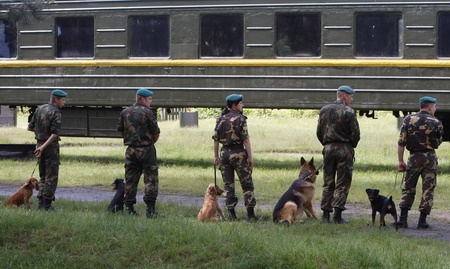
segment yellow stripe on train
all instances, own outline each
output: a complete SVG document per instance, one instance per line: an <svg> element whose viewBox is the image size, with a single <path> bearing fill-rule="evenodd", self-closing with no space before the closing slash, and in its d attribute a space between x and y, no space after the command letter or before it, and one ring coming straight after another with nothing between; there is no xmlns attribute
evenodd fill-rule
<svg viewBox="0 0 450 269"><path fill-rule="evenodd" d="M327 66L370 67L420 67L424 68L443 67L443 68L450 67L450 60L434 59L189 59L181 60L137 59L87 60L62 59L60 60L0 60L0 67L36 67L71 66L87 67L88 66L249 66L311 66Z"/></svg>

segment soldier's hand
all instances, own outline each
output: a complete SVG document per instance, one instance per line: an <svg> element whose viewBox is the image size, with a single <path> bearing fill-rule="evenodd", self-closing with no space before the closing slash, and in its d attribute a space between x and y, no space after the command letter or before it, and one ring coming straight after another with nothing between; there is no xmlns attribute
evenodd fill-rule
<svg viewBox="0 0 450 269"><path fill-rule="evenodd" d="M220 163L220 159L217 157L214 158L214 163L215 165L219 165Z"/></svg>
<svg viewBox="0 0 450 269"><path fill-rule="evenodd" d="M251 169L253 168L254 163L252 158L250 158L247 160L248 166L248 168Z"/></svg>
<svg viewBox="0 0 450 269"><path fill-rule="evenodd" d="M40 147L38 148L34 151L34 152L35 157L39 157L37 158L41 157L42 153L42 149Z"/></svg>
<svg viewBox="0 0 450 269"><path fill-rule="evenodd" d="M406 171L406 165L403 161L399 161L398 166L398 171L402 172Z"/></svg>

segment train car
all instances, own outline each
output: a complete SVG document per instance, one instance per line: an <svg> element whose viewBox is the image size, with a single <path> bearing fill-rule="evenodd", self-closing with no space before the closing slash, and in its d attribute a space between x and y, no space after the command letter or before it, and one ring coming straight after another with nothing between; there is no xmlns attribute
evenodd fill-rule
<svg viewBox="0 0 450 269"><path fill-rule="evenodd" d="M175 0L153 1L110 0L60 1L56 0L40 11L40 20L28 24L21 22L14 24L3 20L5 11L0 11L0 105L34 107L48 101L50 90L57 88L69 92L68 106L64 110L64 135L116 137L115 126L120 109L134 102L135 89L146 86L155 92L154 105L158 107L222 107L225 96L231 93L240 93L246 96L246 107L268 108L318 109L335 97L336 87L348 84L357 90L353 107L362 114L371 115L374 110L392 110L396 116L418 110L418 98L429 94L439 100L439 118L443 121L446 131L446 141L450 138L450 93L448 86L450 79L450 1L312 0L308 1L288 0L241 0L191 1Z"/></svg>

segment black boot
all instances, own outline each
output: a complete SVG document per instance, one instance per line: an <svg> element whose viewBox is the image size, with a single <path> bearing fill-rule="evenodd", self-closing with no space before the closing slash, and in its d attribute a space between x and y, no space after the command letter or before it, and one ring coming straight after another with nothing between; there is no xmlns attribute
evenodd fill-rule
<svg viewBox="0 0 450 269"><path fill-rule="evenodd" d="M251 222L252 221L257 221L261 220L261 218L256 216L255 215L253 206L252 208L247 208L247 215L248 213L247 221Z"/></svg>
<svg viewBox="0 0 450 269"><path fill-rule="evenodd" d="M343 210L339 208L334 208L334 214L332 222L334 224L345 224L349 223L349 221L342 218L341 214Z"/></svg>
<svg viewBox="0 0 450 269"><path fill-rule="evenodd" d="M228 208L228 220L231 221L236 221L238 220L236 216L235 209L233 208Z"/></svg>
<svg viewBox="0 0 450 269"><path fill-rule="evenodd" d="M132 204L128 205L126 205L128 214L130 215L139 216L139 213L136 212L134 208L134 205Z"/></svg>
<svg viewBox="0 0 450 269"><path fill-rule="evenodd" d="M154 218L158 217L159 213L156 211L155 206L155 202L149 202L148 204L147 202L146 217L149 218Z"/></svg>
<svg viewBox="0 0 450 269"><path fill-rule="evenodd" d="M44 209L44 198L42 197L38 197L38 209Z"/></svg>
<svg viewBox="0 0 450 269"><path fill-rule="evenodd" d="M431 226L426 222L427 214L425 212L421 212L420 215L418 223L417 229L427 229Z"/></svg>
<svg viewBox="0 0 450 269"><path fill-rule="evenodd" d="M51 206L53 200L51 199L44 199L43 202L43 209L47 211L53 211L55 210L54 207Z"/></svg>
<svg viewBox="0 0 450 269"><path fill-rule="evenodd" d="M325 224L329 224L330 222L330 212L326 210L323 210L322 222L321 220L321 222Z"/></svg>
<svg viewBox="0 0 450 269"><path fill-rule="evenodd" d="M406 228L408 227L407 223L408 213L409 209L405 208L401 208L401 214L397 223L397 227L400 228Z"/></svg>

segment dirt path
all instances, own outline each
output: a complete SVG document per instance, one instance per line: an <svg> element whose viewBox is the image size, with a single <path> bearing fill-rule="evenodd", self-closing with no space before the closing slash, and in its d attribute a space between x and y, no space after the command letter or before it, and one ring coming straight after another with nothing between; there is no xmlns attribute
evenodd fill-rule
<svg viewBox="0 0 450 269"><path fill-rule="evenodd" d="M431 238L450 243L450 212L447 210L442 210L434 209L431 216L429 218L429 222L433 227L427 230L418 230L415 228L419 215L417 210L410 210L409 224L411 228L401 230L400 232L406 235L427 238ZM59 187L57 191L57 199L93 202L106 202L111 200L115 192L105 190L99 187L82 188L78 187L68 188ZM203 202L203 197L184 195L165 194L163 193L158 196L158 201L162 203L169 203L184 206L201 206ZM369 225L370 219L371 210L369 204L348 204L344 215L351 217L362 217L366 218ZM19 186L11 184L0 183L0 196L8 196L12 194L17 190ZM258 208L269 211L273 209L273 205L267 205L258 204ZM137 200L142 203L142 192L138 192ZM221 206L224 206L224 199L220 199ZM316 207L316 212L320 212L320 208ZM391 221L391 217L387 216L387 221ZM36 197L36 191L32 196Z"/></svg>

